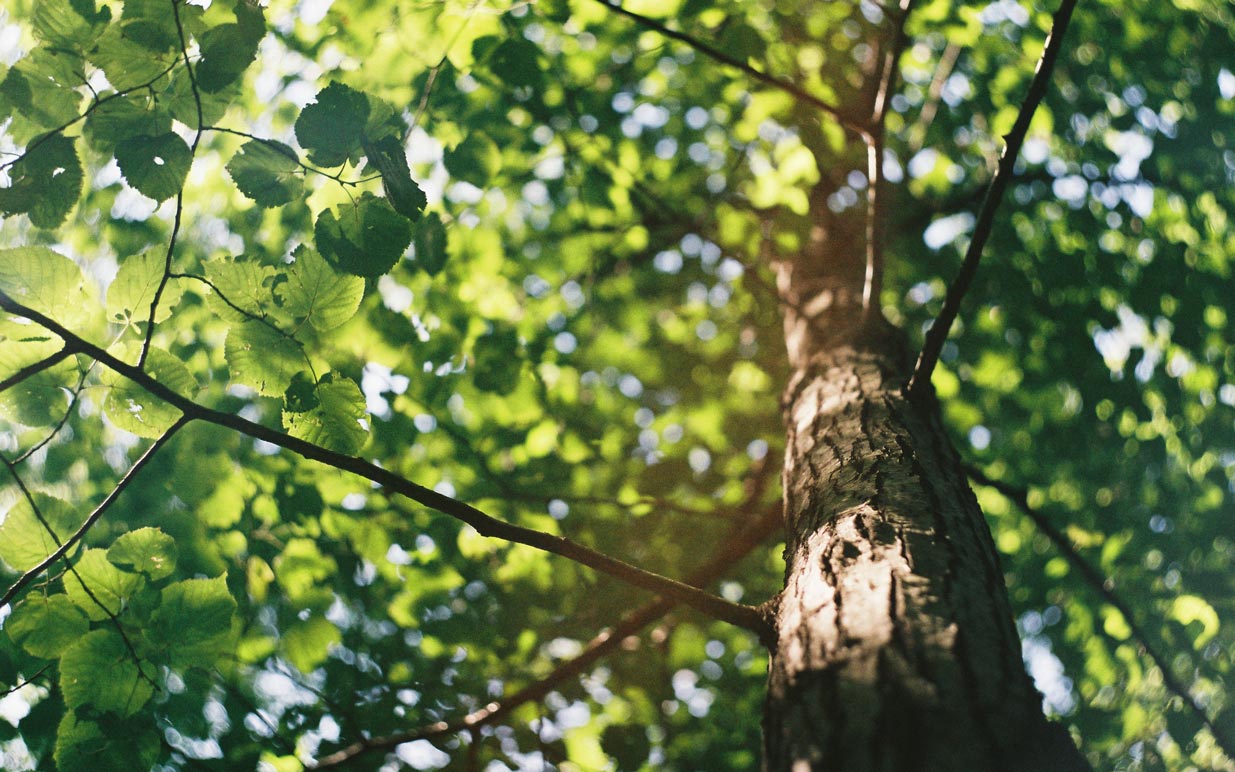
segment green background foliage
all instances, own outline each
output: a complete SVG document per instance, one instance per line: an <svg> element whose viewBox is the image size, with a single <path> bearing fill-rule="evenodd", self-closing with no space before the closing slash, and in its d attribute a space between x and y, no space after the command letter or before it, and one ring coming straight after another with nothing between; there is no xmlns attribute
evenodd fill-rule
<svg viewBox="0 0 1235 772"><path fill-rule="evenodd" d="M867 183L850 137L816 109L588 0L384 2L14 0L0 14L0 290L195 402L379 466L512 523L569 538L662 574L682 578L775 502L783 432L777 403L786 368L770 259L802 249L814 224L806 213L817 182L836 216L859 212ZM1018 487L1132 610L1130 620L1095 591L1016 503L987 485L977 488L1005 566L1030 672L1098 770L1235 769L1169 679L1179 682L1221 730L1233 735L1235 354L1231 343L1235 86L1232 6L1219 0L1083 3L987 248L987 258L933 380L965 460ZM0 393L5 477L0 542L5 587L71 537L154 439L175 431L80 542L0 612L0 741L6 769L292 769L359 740L452 721L545 676L648 596L576 563L495 539L356 477L202 420L180 428L183 410L77 350ZM405 743L383 769L472 763L476 769L749 769L757 764L765 652L751 634L680 609L658 620L592 668L480 728ZM916 342L939 308L1045 39L1053 4L930 0L916 5L888 120L888 275L881 304ZM842 107L852 95L864 43L885 19L875 3L681 0L628 5ZM758 603L778 590L782 565L775 538L752 551L718 586L727 599ZM0 321L0 379L57 353L61 336L7 314ZM381 751L339 767L376 769Z"/></svg>

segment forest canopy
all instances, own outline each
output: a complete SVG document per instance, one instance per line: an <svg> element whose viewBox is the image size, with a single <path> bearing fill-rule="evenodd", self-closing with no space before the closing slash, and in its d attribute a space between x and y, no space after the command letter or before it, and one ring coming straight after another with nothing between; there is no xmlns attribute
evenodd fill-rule
<svg viewBox="0 0 1235 772"><path fill-rule="evenodd" d="M797 306L786 269L827 238L859 247L816 259L865 266L861 314L886 319L916 356L934 325L937 346L917 385L956 451L990 529L995 606L1006 600L1041 704L1096 770L1235 770L1235 344L1235 17L1223 0L1018 2L738 0L413 0L10 0L0 12L0 678L0 767L13 770L379 769L747 770L759 767L775 604L786 583L787 416L794 399L792 319L845 298L828 290ZM982 261L968 286L954 282L966 254Z"/></svg>

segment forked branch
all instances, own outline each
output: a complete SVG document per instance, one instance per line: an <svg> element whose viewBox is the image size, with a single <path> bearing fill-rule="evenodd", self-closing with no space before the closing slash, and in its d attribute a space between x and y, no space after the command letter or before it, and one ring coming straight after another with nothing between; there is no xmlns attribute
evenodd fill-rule
<svg viewBox="0 0 1235 772"><path fill-rule="evenodd" d="M995 214L1013 175L1013 168L1035 112L1046 92L1069 23L1077 0L1063 0L1057 12L1027 95L1011 131L1006 137L1006 145L979 212L972 237L958 273L948 289L943 307L926 334L924 344L908 387L910 396L928 393L931 375L963 299L975 277L984 246L991 232Z"/></svg>

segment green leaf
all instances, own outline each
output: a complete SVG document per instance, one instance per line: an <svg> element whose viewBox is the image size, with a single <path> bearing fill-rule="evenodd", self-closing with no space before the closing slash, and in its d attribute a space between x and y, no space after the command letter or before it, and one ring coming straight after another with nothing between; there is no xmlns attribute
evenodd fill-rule
<svg viewBox="0 0 1235 772"><path fill-rule="evenodd" d="M228 364L232 382L248 386L265 396L280 396L285 392L294 375L307 368L308 362L296 341L283 335L265 323L253 321L246 321L231 328L228 333L224 352Z"/></svg>
<svg viewBox="0 0 1235 772"><path fill-rule="evenodd" d="M304 184L299 163L295 151L287 145L270 140L252 140L243 145L227 165L227 170L239 190L258 205L266 208L279 206L304 198Z"/></svg>
<svg viewBox="0 0 1235 772"><path fill-rule="evenodd" d="M175 582L162 590L159 604L152 617L149 634L152 643L165 649L172 667L210 666L225 649L231 637L231 622L237 606L227 587L225 575L210 579L198 578Z"/></svg>
<svg viewBox="0 0 1235 772"><path fill-rule="evenodd" d="M115 154L117 162L127 182L141 193L160 202L179 193L192 162L192 151L182 138L172 131L156 136L137 136L117 143Z"/></svg>
<svg viewBox="0 0 1235 772"><path fill-rule="evenodd" d="M33 567L50 555L74 532L84 519L85 515L79 515L67 502L39 493L32 493L32 500L22 496L9 510L0 526L0 559L13 570L23 572Z"/></svg>
<svg viewBox="0 0 1235 772"><path fill-rule="evenodd" d="M84 81L83 60L72 52L38 47L9 70L0 84L0 120L12 117L12 122L5 130L16 142L27 142L48 131L65 125L77 117L82 97L75 89Z"/></svg>
<svg viewBox="0 0 1235 772"><path fill-rule="evenodd" d="M66 574L64 580L66 594L91 620L101 621L120 613L124 608L126 603L147 581L140 575L120 570L108 560L105 550L96 548L87 550L74 562L74 571Z"/></svg>
<svg viewBox="0 0 1235 772"><path fill-rule="evenodd" d="M70 259L46 247L29 246L0 250L0 290L20 303L71 327L78 325L88 316L89 303L64 304L64 298L81 298L86 289L81 269Z"/></svg>
<svg viewBox="0 0 1235 772"><path fill-rule="evenodd" d="M111 17L110 9L106 8L96 10L94 0L40 0L34 7L31 19L36 36L57 46L71 48L80 47L88 43L100 33Z"/></svg>
<svg viewBox="0 0 1235 772"><path fill-rule="evenodd" d="M330 264L341 272L366 277L376 277L390 271L411 243L412 227L408 220L394 211L388 202L365 192L354 206L340 206L334 212L327 210L319 214L315 227L317 248Z"/></svg>
<svg viewBox="0 0 1235 772"><path fill-rule="evenodd" d="M165 263L164 248L157 248L124 259L114 280L107 290L106 307L108 321L124 325L132 325L149 320L151 305L164 274ZM169 281L164 288L155 318L156 323L167 319L183 294L175 281Z"/></svg>
<svg viewBox="0 0 1235 772"><path fill-rule="evenodd" d="M331 450L348 455L355 455L363 446L367 438L367 430L360 422L366 418L364 397L356 383L334 373L326 373L317 383L314 394L318 402L308 410L298 409L307 405L302 396L288 395L283 413L283 425L291 435Z"/></svg>
<svg viewBox="0 0 1235 772"><path fill-rule="evenodd" d="M15 606L11 615L5 622L4 628L13 642L35 656L50 659L59 657L62 651L75 642L89 630L89 620L64 594L47 595L33 594Z"/></svg>
<svg viewBox="0 0 1235 772"><path fill-rule="evenodd" d="M324 331L339 327L354 316L364 295L365 281L360 277L338 273L313 249L303 245L294 250L295 262L287 269L287 281L279 285L277 296L283 302L283 310L299 320L306 319L316 329Z"/></svg>
<svg viewBox="0 0 1235 772"><path fill-rule="evenodd" d="M34 140L26 153L11 169L12 186L0 189L0 214L28 214L32 223L37 227L51 229L61 225L75 205L82 190L83 173L73 140L58 133Z"/></svg>
<svg viewBox="0 0 1235 772"><path fill-rule="evenodd" d="M86 53L88 59L103 71L111 87L118 91L128 91L156 80L163 73L178 62L180 56L177 38L173 47L167 47L161 50L151 50L151 29L148 22L123 21L109 24Z"/></svg>
<svg viewBox="0 0 1235 772"><path fill-rule="evenodd" d="M279 642L279 651L298 669L304 673L310 673L327 659L331 646L342 641L341 631L328 620L322 617L315 616L303 622L298 622L285 631Z"/></svg>
<svg viewBox="0 0 1235 772"><path fill-rule="evenodd" d="M135 136L160 136L172 131L172 117L158 101L141 98L119 97L112 95L102 95L99 105L85 120L84 135L92 146L103 152L112 153L117 143Z"/></svg>
<svg viewBox="0 0 1235 772"><path fill-rule="evenodd" d="M241 256L234 258L228 257L207 261L204 265L206 276L215 292L211 294L208 301L216 313L226 321L241 322L249 321L256 317L264 317L266 313L264 306L272 300L272 288L276 279L275 269L252 258Z"/></svg>
<svg viewBox="0 0 1235 772"><path fill-rule="evenodd" d="M341 166L361 144L364 128L369 117L370 103L364 94L338 82L333 82L317 94L316 101L303 109L295 124L296 141L307 151L312 162L325 167Z"/></svg>
<svg viewBox="0 0 1235 772"><path fill-rule="evenodd" d="M78 372L70 359L26 379L0 393L0 418L31 427L48 427L56 425L64 418L69 402L69 391Z"/></svg>
<svg viewBox="0 0 1235 772"><path fill-rule="evenodd" d="M201 60L195 71L198 87L205 92L215 92L237 81L250 64L254 61L260 43L265 33L265 23L261 8L255 5L251 6L242 0L236 3L237 23L220 25L207 31L200 39Z"/></svg>
<svg viewBox="0 0 1235 772"><path fill-rule="evenodd" d="M511 393L517 385L522 365L519 353L519 342L515 330L505 327L497 327L492 331L478 338L474 345L473 381L478 389L503 395Z"/></svg>
<svg viewBox="0 0 1235 772"><path fill-rule="evenodd" d="M128 379L110 373L103 378L105 383L111 386L104 401L104 410L108 418L119 428L142 437L154 439L161 436L181 417L181 411ZM144 367L146 373L159 383L184 396L190 396L196 391L197 383L182 361L167 351L151 346Z"/></svg>
<svg viewBox="0 0 1235 772"><path fill-rule="evenodd" d="M141 709L153 694L153 686L143 677L133 656L118 633L113 628L103 628L87 633L65 651L60 661L60 683L66 705L73 709L86 708L91 711L111 713L124 717L131 716Z"/></svg>
<svg viewBox="0 0 1235 772"><path fill-rule="evenodd" d="M58 772L130 772L150 769L157 759L161 744L159 737L149 723L138 719L115 721L104 715L89 719L79 717L74 711L67 711L58 726L54 756Z"/></svg>
<svg viewBox="0 0 1235 772"><path fill-rule="evenodd" d="M175 569L178 550L173 538L159 529L151 527L144 527L124 534L117 538L107 550L107 558L113 565L124 570L145 574L150 580L158 580L171 575Z"/></svg>
<svg viewBox="0 0 1235 772"><path fill-rule="evenodd" d="M384 191L387 199L395 210L410 220L415 221L419 219L427 203L426 195L411 178L403 145L394 135L388 135L374 142L365 142L364 147L369 163L381 173Z"/></svg>
<svg viewBox="0 0 1235 772"><path fill-rule="evenodd" d="M428 275L435 276L442 270L448 257L447 246L447 234L440 215L433 211L417 223L413 233L414 255L416 264L422 268Z"/></svg>

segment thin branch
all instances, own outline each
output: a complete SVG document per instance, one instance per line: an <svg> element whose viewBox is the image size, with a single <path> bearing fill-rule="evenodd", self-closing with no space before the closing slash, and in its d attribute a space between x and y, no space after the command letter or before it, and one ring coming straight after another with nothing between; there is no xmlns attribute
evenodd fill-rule
<svg viewBox="0 0 1235 772"><path fill-rule="evenodd" d="M616 625L594 637L576 657L561 664L546 676L505 697L453 721L440 721L414 729L382 737L363 739L320 759L308 768L317 770L338 766L370 751L391 749L403 743L421 739L429 739L475 729L494 722L527 703L541 700L560 685L585 673L598 661L618 647L628 638L662 617L679 604L673 599L662 597L624 615ZM762 516L725 540L724 546L709 562L691 574L691 585L704 586L725 573L776 530L781 520L781 508L778 504L766 509Z"/></svg>
<svg viewBox="0 0 1235 772"><path fill-rule="evenodd" d="M23 680L12 687L0 693L0 699L15 693L38 679L48 670L53 666L54 662L48 662L33 675Z"/></svg>
<svg viewBox="0 0 1235 772"><path fill-rule="evenodd" d="M75 532L42 561L21 575L0 599L0 607L10 602L22 589L70 551L74 547L132 483L139 472L170 439L189 421L183 417L147 448L147 449L130 468L108 495L90 514Z"/></svg>
<svg viewBox="0 0 1235 772"><path fill-rule="evenodd" d="M786 93L830 115L843 127L864 138L868 135L868 128L850 117L841 109L791 82L762 71L690 35L670 28L660 22L630 10L617 3L606 0L594 0L607 8L667 37L682 43L716 61L736 69L756 80Z"/></svg>
<svg viewBox="0 0 1235 772"><path fill-rule="evenodd" d="M1014 503L1026 514L1058 550L1068 563L1076 569L1081 577L1106 603L1114 608L1123 616L1131 635L1161 672L1163 683L1169 691L1178 696L1210 732L1216 742L1228 757L1235 758L1235 740L1209 717L1205 710L1173 673L1167 658L1151 643L1147 633L1136 620L1130 607L1116 594L1107 581L1077 550L1066 536L1052 524L1047 516L1029 503L1026 490L989 477L980 469L966 465L965 471L975 482L994 489Z"/></svg>
<svg viewBox="0 0 1235 772"><path fill-rule="evenodd" d="M184 413L187 420L198 420L224 427L297 453L305 458L357 475L473 527L481 535L526 545L564 557L659 595L671 597L712 617L752 631L767 639L774 633L758 609L726 600L681 582L637 567L565 538L499 520L468 504L420 485L365 460L333 451L237 416L206 407L176 392L153 378L140 367L128 364L101 348L81 338L54 320L17 302L0 290L0 308L40 324L74 345L79 352L93 358Z"/></svg>
<svg viewBox="0 0 1235 772"><path fill-rule="evenodd" d="M978 215L973 235L959 271L948 290L943 307L928 332L908 388L909 395L930 393L930 378L950 329L959 311L959 307L975 276L984 246L992 230L995 212L1012 177L1014 165L1036 109L1044 97L1077 0L1061 0L1029 90L1011 132L1007 135L1005 148Z"/></svg>
<svg viewBox="0 0 1235 772"><path fill-rule="evenodd" d="M0 392L5 391L31 377L58 364L73 353L72 349L67 345L55 353L22 368L12 375L0 382Z"/></svg>
<svg viewBox="0 0 1235 772"><path fill-rule="evenodd" d="M878 312L884 272L883 238L882 234L883 216L880 188L883 183L883 158L885 143L885 123L891 92L895 87L897 64L907 42L906 25L914 0L900 0L899 14L885 42L886 51L880 63L879 79L873 104L869 130L865 136L868 160L868 176L866 226L866 269L863 292L863 312L868 315Z"/></svg>

